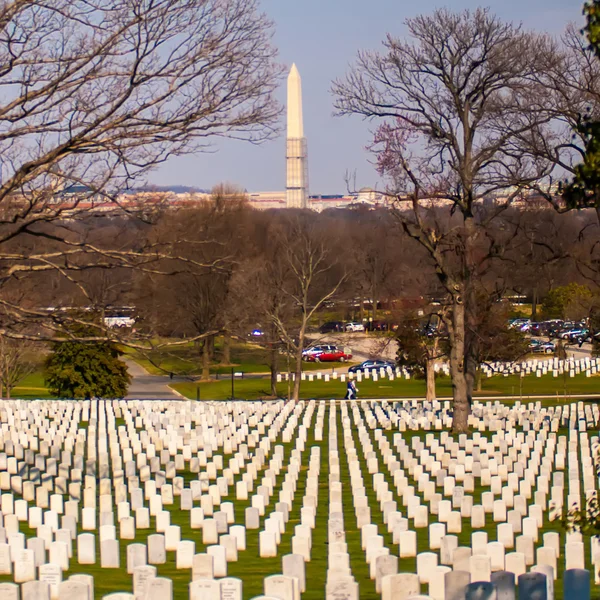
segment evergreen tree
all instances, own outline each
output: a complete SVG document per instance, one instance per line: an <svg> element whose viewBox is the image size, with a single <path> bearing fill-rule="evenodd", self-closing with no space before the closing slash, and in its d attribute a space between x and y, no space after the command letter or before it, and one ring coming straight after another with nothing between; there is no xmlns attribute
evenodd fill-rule
<svg viewBox="0 0 600 600"><path fill-rule="evenodd" d="M573 282L567 285L556 287L549 291L544 300L542 306L542 312L544 319L571 319L578 320L588 317L596 301L592 292L588 286Z"/></svg>
<svg viewBox="0 0 600 600"><path fill-rule="evenodd" d="M73 341L67 341L53 344L53 351L45 363L45 380L52 393L58 397L71 398L82 398L89 399L94 397L115 398L120 398L126 395L130 380L130 376L126 366L119 358L123 353L112 343L96 343Z"/></svg>

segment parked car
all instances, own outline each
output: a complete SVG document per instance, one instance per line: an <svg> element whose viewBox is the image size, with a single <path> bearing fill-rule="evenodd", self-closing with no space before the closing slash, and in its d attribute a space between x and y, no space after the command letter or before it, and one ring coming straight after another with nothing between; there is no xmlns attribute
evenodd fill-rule
<svg viewBox="0 0 600 600"><path fill-rule="evenodd" d="M370 322L365 326L368 331L387 331L392 329L392 325L387 321L379 320L374 321Z"/></svg>
<svg viewBox="0 0 600 600"><path fill-rule="evenodd" d="M382 368L387 370L388 368L393 370L397 367L394 362L383 360L368 360L361 363L353 366L348 369L348 373L355 373L359 371L371 370L374 369L378 370Z"/></svg>
<svg viewBox="0 0 600 600"><path fill-rule="evenodd" d="M303 351L303 360L310 362L344 362L352 358L351 352L347 349L341 349L334 345L318 345L309 348Z"/></svg>
<svg viewBox="0 0 600 600"><path fill-rule="evenodd" d="M532 335L538 336L545 335L546 331L545 324L540 322L532 322L530 325L529 333Z"/></svg>
<svg viewBox="0 0 600 600"><path fill-rule="evenodd" d="M538 336L548 336L552 337L552 332L555 332L564 325L562 320L553 319L555 320L550 320L534 323L531 324L529 332L531 335Z"/></svg>
<svg viewBox="0 0 600 600"><path fill-rule="evenodd" d="M323 334L344 331L344 324L339 321L331 321L323 324L320 328L320 332Z"/></svg>
<svg viewBox="0 0 600 600"><path fill-rule="evenodd" d="M576 340L581 337L587 337L589 333L588 329L578 328L572 328L567 330L560 333L558 337L561 339L567 340L572 342Z"/></svg>
<svg viewBox="0 0 600 600"><path fill-rule="evenodd" d="M534 353L541 353L550 354L555 352L556 348L556 343L549 341L548 342L536 339L531 339L529 345L529 350Z"/></svg>
<svg viewBox="0 0 600 600"><path fill-rule="evenodd" d="M350 322L345 324L345 331L350 332L364 332L365 328L363 324L358 322Z"/></svg>
<svg viewBox="0 0 600 600"><path fill-rule="evenodd" d="M575 329L570 331L567 339L572 342L581 339L587 341L589 338L591 341L591 334L588 328L582 328L580 329Z"/></svg>
<svg viewBox="0 0 600 600"><path fill-rule="evenodd" d="M531 320L527 318L519 318L515 319L510 319L508 327L512 329L516 329L520 331L525 332L529 331L531 324Z"/></svg>

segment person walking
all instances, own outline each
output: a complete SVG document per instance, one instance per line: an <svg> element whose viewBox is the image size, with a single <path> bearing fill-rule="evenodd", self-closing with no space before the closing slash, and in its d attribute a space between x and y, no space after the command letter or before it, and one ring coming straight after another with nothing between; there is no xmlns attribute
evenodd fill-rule
<svg viewBox="0 0 600 600"><path fill-rule="evenodd" d="M358 391L359 391L354 380L349 379L347 385L347 392L345 398L346 399L356 399L357 397Z"/></svg>

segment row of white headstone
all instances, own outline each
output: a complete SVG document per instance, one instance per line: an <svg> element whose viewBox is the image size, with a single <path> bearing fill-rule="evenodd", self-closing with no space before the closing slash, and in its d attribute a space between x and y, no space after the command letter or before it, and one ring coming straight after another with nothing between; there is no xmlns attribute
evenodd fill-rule
<svg viewBox="0 0 600 600"><path fill-rule="evenodd" d="M111 402L88 408L88 439L84 431L55 426L42 417L36 424L35 414L24 424L18 421L26 416L19 406L17 419L8 404L1 415L4 422L0 468L7 491L0 500L8 543L0 546L0 561L9 575L14 568L14 581L30 588L37 575L42 584L50 582L49 593L59 598L62 573L68 569L75 538L77 542L77 557L79 564L95 564L95 534L77 533L79 528L98 530L102 568L119 568L119 544L122 539L133 539L137 530L150 528L150 515L155 517L156 534L148 535L148 544L128 544L127 567L136 588L136 572L147 585L147 597L166 599L173 594L171 581L156 577L156 564L165 564L167 550L175 551L177 568L192 568L191 598L207 597L200 589L203 580L227 575L227 562L237 559L237 550L245 550L245 526L232 524L234 516L233 502L220 502L249 457L249 449L256 449L245 474L235 485L238 496L251 490L271 450L271 440L297 441L281 487L277 508L264 521L260 539L268 545L271 537L279 537L284 516L287 521L297 483L306 436L315 406L273 404L232 407L255 431L230 426L232 406L207 407L209 419L200 408L200 419L181 419L177 412L189 403L176 403L170 406L184 436L169 436L169 424L151 410L141 417L122 411L127 424L115 429ZM275 481L282 468L283 446L278 446L245 518L257 523L275 489ZM202 530L207 554L195 554L195 541L180 539L180 527L170 524L170 513L162 508L173 503L173 496L180 496L180 508L190 511L191 526ZM319 462L318 447L311 452L310 493L302 510L302 524L314 525ZM198 484L187 489L176 472L187 467L198 472ZM265 591L288 585L293 578L285 574L265 578ZM228 577L217 584L235 594L227 598L241 598L241 584ZM78 415L58 409L53 422L79 422ZM18 529L23 520L36 529L38 535L26 541ZM289 555L284 561L283 570L298 570L299 556ZM225 456L235 453L225 470L222 455L212 456L213 448L222 448ZM121 500L116 504L119 535L116 527L112 492ZM194 420L210 427L190 429ZM22 495L32 484L33 492L27 500ZM298 417L304 413L304 422L297 433ZM68 492L72 499L63 503L62 492ZM87 460L84 465L84 445L87 441ZM158 435L153 430L150 424L159 425ZM30 447L32 429L36 435ZM60 450L64 436L66 450ZM28 507L33 500L41 505ZM214 591L212 579L207 589ZM217 413L217 423L210 418Z"/></svg>
<svg viewBox="0 0 600 600"><path fill-rule="evenodd" d="M482 363L481 368L482 373L488 378L498 375L508 376L513 375L525 376L532 375L539 377L550 373L555 377L566 375L573 377L582 373L589 377L600 374L600 358L592 357L560 359L555 357L544 360L535 359L519 362L500 362ZM347 373L338 373L335 369L330 372L302 372L300 380L309 382L318 381L326 382L335 381L345 382L354 379L359 383L365 380L377 381L381 379L392 381L396 379L410 380L412 375L410 370L403 367L385 368L370 368ZM436 373L450 376L450 368L448 362L437 362L434 366ZM277 382L289 381L294 379L295 373L281 373L277 375Z"/></svg>
<svg viewBox="0 0 600 600"><path fill-rule="evenodd" d="M358 583L352 574L346 539L348 514L354 514L371 576L384 598L391 599L408 579L398 572L399 559L416 558L416 576L436 600L444 597L440 588L449 570L468 573L472 581L489 580L495 572L545 571L551 581L564 569L600 566L600 548L593 542L588 561L580 534L568 534L563 545L555 532L540 534L541 525L596 496L597 437L588 438L587 429L598 424L599 408L582 403L543 410L539 404L504 406L499 403L474 403L472 422L479 430L496 432L489 438L477 432L454 439L445 432L406 437L403 431L447 424L452 412L448 403L387 402L353 403L223 403L219 404L167 403L5 403L0 409L0 474L2 525L0 535L0 573L10 574L23 593L35 588L43 599L46 583L51 597L89 600L92 580L62 579L76 548L79 564L96 564L96 536L99 540L101 568L128 568L134 593L150 600L172 598L172 581L156 575L156 566L166 563L168 551L174 551L176 568L191 570L190 598L195 600L219 593L234 600L241 596L242 581L227 576L227 565L246 550L246 529L259 529L259 556L275 556L295 501L309 430L319 441L327 429L329 474L327 598L358 598ZM320 478L321 446L310 448L300 518L292 539L292 554L283 557L282 572L264 579L265 594L284 600L297 600L305 585L304 562L310 560ZM182 540L179 526L171 524L169 509L176 496L193 529L201 530L205 553L196 554L196 540ZM343 454L350 476L352 506L344 506L338 436L343 436ZM120 543L149 528L154 516L154 530L143 544L128 544L126 566L118 564ZM244 526L235 522L235 502L247 503ZM394 546L387 545L374 520L380 514ZM457 546L463 527L473 530L468 547ZM27 540L18 527L25 521L38 535ZM199 475L188 487L179 473L189 470ZM417 530L427 530L427 548L418 548ZM496 525L495 541L480 529L491 521ZM295 445L285 463L285 449L277 441ZM484 488L480 505L474 504L475 489ZM3 584L10 600L17 588ZM555 432L566 423L569 436ZM269 511L276 489L279 502ZM77 426L87 417L87 430ZM371 489L377 502L369 499Z"/></svg>
<svg viewBox="0 0 600 600"><path fill-rule="evenodd" d="M352 437L352 428L346 405L342 405L342 418L357 521L371 575L385 598L395 598L393 590L399 586L398 563L371 520L370 508L365 496L361 464L366 466L373 482L383 519L399 548L399 558L416 557L418 582L429 585L431 598L444 598L444 574L452 569L468 573L473 581L489 581L493 572L506 570L518 577L528 569L544 572L551 581L557 577L561 552L559 535L556 531L538 535L547 509L552 509L554 519L563 511L565 457L568 462L569 487L566 493L569 506L581 506L580 470L577 449L580 441L584 490L587 498L595 497L595 467L586 433L573 431L570 438L560 437L557 444L555 435L543 429L540 435L513 431L497 433L490 442L476 433L471 441L461 435L457 443L442 432L439 443L433 434L426 435L426 449L417 437L412 437L412 445L419 458L414 456L400 434L394 434L394 444L400 454L400 461L396 458L387 438L381 429L374 429L380 453L375 452L368 430L380 425L387 429L389 413L378 403L361 403L369 428L365 427L359 405L353 402L350 408L364 457L359 461ZM584 545L580 533L567 534L564 552L565 569L583 569L585 565ZM462 533L462 519L471 519L471 547L458 548L458 534ZM417 529L429 527L429 550L440 550L417 553ZM488 533L475 531L485 526L485 514L491 514L497 528L496 542L488 542ZM476 483L491 490L482 494L482 505L473 507L473 497L466 493L474 491ZM396 488L396 495L390 490L377 462L381 455ZM591 561L597 573L600 561L600 546L593 540L591 548ZM554 468L552 500L546 503L550 476ZM399 512L394 497L399 498L407 509L407 519ZM597 449L598 440L595 436L590 443ZM416 491L422 494L426 502L423 506ZM527 463L528 468L513 469ZM429 525L429 518L434 518L437 522ZM516 552L505 553L516 547Z"/></svg>

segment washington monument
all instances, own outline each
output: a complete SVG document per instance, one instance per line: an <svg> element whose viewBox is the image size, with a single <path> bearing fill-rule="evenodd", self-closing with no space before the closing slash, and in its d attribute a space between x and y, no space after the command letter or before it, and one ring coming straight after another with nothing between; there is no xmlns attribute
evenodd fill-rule
<svg viewBox="0 0 600 600"><path fill-rule="evenodd" d="M287 208L308 208L308 168L307 145L303 127L302 96L301 77L295 64L293 64L287 79L287 168L286 201Z"/></svg>

